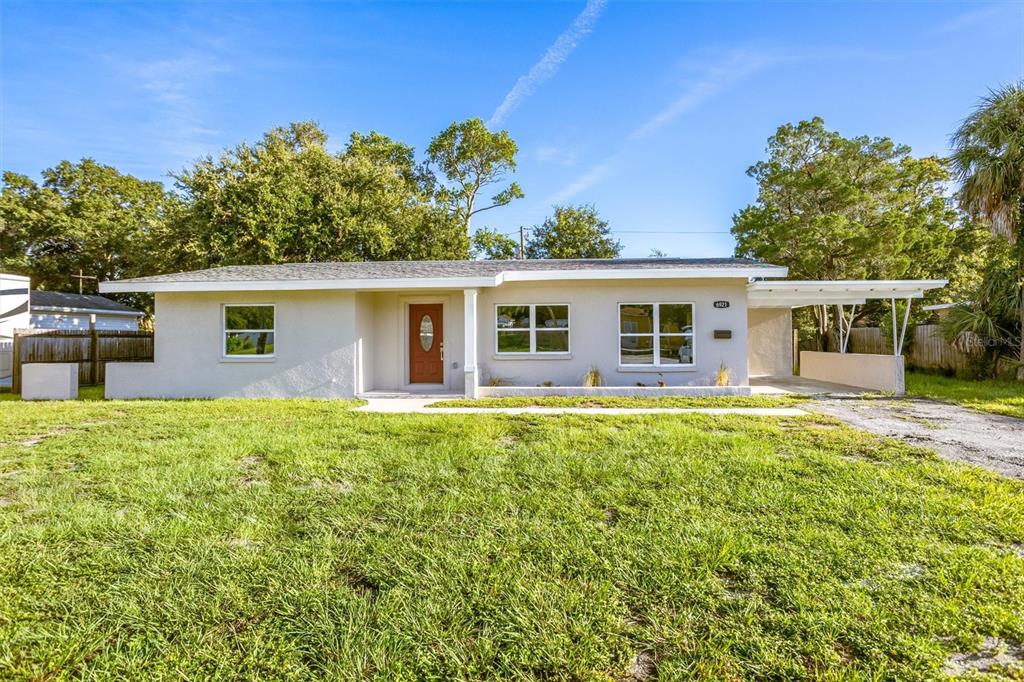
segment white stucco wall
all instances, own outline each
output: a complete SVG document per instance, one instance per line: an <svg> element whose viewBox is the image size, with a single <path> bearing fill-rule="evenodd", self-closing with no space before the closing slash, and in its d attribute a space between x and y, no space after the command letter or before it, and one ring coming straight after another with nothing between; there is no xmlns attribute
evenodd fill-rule
<svg viewBox="0 0 1024 682"><path fill-rule="evenodd" d="M793 371L792 340L792 312L790 308L750 308L748 312L748 372L750 376L791 376Z"/></svg>
<svg viewBox="0 0 1024 682"><path fill-rule="evenodd" d="M109 398L154 397L349 397L368 390L429 390L464 391L464 296L462 290L391 292L300 291L286 292L158 293L155 300L155 361L151 363L108 363L106 391ZM589 367L597 366L608 386L656 385L660 376L668 386L711 386L721 363L730 369L732 386L747 385L747 320L745 279L721 280L663 280L600 282L507 283L494 289L480 289L477 306L478 328L477 354L482 384L497 376L507 385L534 386L550 381L556 385L578 386ZM655 369L619 366L618 303L687 303L694 303L695 367L666 367ZM566 303L570 305L570 354L566 357L500 357L495 352L495 305L499 304ZM408 385L408 305L416 303L441 303L444 307L445 382L442 388ZM240 360L222 358L222 308L223 304L272 303L276 305L275 356L272 360ZM714 340L713 330L730 330L732 339ZM714 308L714 301L729 301L729 308Z"/></svg>
<svg viewBox="0 0 1024 682"><path fill-rule="evenodd" d="M354 293L337 291L299 291L287 292L157 293L155 301L154 363L107 363L106 394L108 398L158 397L352 397L356 392L358 335L356 329L357 307ZM224 303L244 304L275 303L275 357L270 360L243 360L222 358L222 307Z"/></svg>
<svg viewBox="0 0 1024 682"><path fill-rule="evenodd" d="M730 369L732 385L747 385L747 353L746 280L742 279L694 280L646 280L587 282L539 282L507 283L492 289L481 289L478 302L479 333L478 363L481 368L481 385L496 377L506 384L533 386L547 381L566 386L580 385L583 376L591 366L596 366L609 386L633 386L638 382L654 387L659 379L659 370L667 386L713 385L717 369L723 363ZM694 303L695 368L665 368L658 370L619 367L618 303ZM498 356L495 351L495 305L499 304L566 303L570 304L570 357L549 357L511 358ZM718 341L712 337L715 329L732 331L732 339ZM713 302L727 300L731 305L724 309L714 308Z"/></svg>

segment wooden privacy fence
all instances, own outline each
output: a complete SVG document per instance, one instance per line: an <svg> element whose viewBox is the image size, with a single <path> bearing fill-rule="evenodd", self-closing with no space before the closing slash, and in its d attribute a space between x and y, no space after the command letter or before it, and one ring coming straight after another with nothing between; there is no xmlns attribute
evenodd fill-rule
<svg viewBox="0 0 1024 682"><path fill-rule="evenodd" d="M21 378L21 365L28 363L79 363L79 384L84 385L94 385L103 383L105 379L105 365L107 361L124 362L153 362L153 333L146 331L90 330L17 330L14 337L12 391L16 393L20 392Z"/></svg>
<svg viewBox="0 0 1024 682"><path fill-rule="evenodd" d="M910 365L922 368L957 370L967 369L968 355L960 349L946 341L941 334L939 325L928 324L915 326L908 334L907 345L904 350ZM888 354L893 352L891 337L882 333L882 329L875 327L856 327L851 330L849 351L855 353ZM964 341L969 344L972 339L968 338Z"/></svg>

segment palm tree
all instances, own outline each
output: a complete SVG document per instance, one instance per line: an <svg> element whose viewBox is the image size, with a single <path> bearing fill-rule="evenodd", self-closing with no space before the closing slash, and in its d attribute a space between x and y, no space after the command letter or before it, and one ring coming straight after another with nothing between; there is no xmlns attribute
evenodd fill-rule
<svg viewBox="0 0 1024 682"><path fill-rule="evenodd" d="M1018 334L1019 360L1018 375L1024 374L1024 80L991 92L963 122L952 138L954 151L951 159L961 183L959 199L962 208L971 215L984 219L994 234L1007 238L1013 246L1016 262L1017 296L1016 317L1020 325Z"/></svg>

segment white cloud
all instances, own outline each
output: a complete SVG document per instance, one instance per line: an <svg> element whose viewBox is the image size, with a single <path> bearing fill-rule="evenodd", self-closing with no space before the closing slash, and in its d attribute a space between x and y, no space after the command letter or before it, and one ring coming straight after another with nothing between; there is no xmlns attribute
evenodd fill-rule
<svg viewBox="0 0 1024 682"><path fill-rule="evenodd" d="M568 166L575 164L579 158L579 151L577 148L554 145L545 145L536 149L534 155L538 161L544 163Z"/></svg>
<svg viewBox="0 0 1024 682"><path fill-rule="evenodd" d="M970 10L953 17L930 28L927 33L931 35L943 35L959 31L985 21L991 20L1011 7L1009 3L997 3L989 5L984 5Z"/></svg>
<svg viewBox="0 0 1024 682"><path fill-rule="evenodd" d="M629 139L640 139L648 136L672 122L680 116L699 107L705 102L737 82L764 68L776 59L770 54L753 51L738 51L711 66L697 79L689 85L669 104L630 133Z"/></svg>
<svg viewBox="0 0 1024 682"><path fill-rule="evenodd" d="M494 127L500 124L523 100L531 95L537 87L552 77L586 35L590 33L606 6L608 0L589 0L583 10L525 75L521 76L492 115L488 123L488 127Z"/></svg>
<svg viewBox="0 0 1024 682"><path fill-rule="evenodd" d="M736 51L703 69L699 77L691 81L680 94L661 110L649 118L628 134L620 149L603 160L550 196L545 203L550 204L562 203L602 181L613 174L615 169L630 146L662 129L684 114L694 110L725 89L777 61L776 57L768 53L752 51Z"/></svg>
<svg viewBox="0 0 1024 682"><path fill-rule="evenodd" d="M592 167L585 173L566 185L549 197L544 203L548 205L561 204L610 176L614 172L614 167L621 154L616 153Z"/></svg>
<svg viewBox="0 0 1024 682"><path fill-rule="evenodd" d="M151 101L153 136L166 152L181 160L190 161L208 152L210 141L220 133L203 124L203 92L216 78L234 69L210 50L191 49L173 57L147 61L128 67L139 89Z"/></svg>

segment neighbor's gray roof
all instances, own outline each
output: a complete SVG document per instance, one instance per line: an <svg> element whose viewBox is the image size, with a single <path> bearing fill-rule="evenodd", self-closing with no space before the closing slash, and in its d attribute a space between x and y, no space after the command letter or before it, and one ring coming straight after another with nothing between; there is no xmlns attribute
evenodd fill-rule
<svg viewBox="0 0 1024 682"><path fill-rule="evenodd" d="M619 258L615 259L475 260L298 263L290 264L231 266L131 279L121 281L127 283L220 282L302 280L373 280L431 278L454 278L495 276L503 272L530 271L596 271L607 270L708 269L764 267L774 267L758 261L739 258Z"/></svg>
<svg viewBox="0 0 1024 682"><path fill-rule="evenodd" d="M32 290L30 296L30 308L51 308L108 311L118 313L133 313L141 315L142 312L128 306L99 295L88 295L40 290Z"/></svg>

